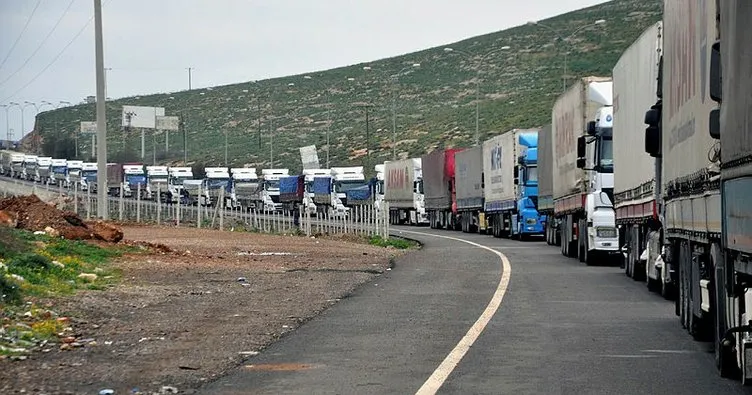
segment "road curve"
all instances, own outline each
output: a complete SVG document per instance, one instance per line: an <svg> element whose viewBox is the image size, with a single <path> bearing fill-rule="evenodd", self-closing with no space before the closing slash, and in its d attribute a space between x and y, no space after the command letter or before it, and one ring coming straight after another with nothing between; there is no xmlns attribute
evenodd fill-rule
<svg viewBox="0 0 752 395"><path fill-rule="evenodd" d="M625 276L618 267L591 267L561 256L558 249L541 242L518 242L455 232L396 227L393 232L412 231L408 236L424 242L423 250L398 259L393 270L353 294L247 362L255 368L242 367L205 386L200 393L213 394L250 393L337 393L416 393L476 323L496 293L504 273L499 255L457 240L433 237L439 235L468 240L503 252L511 263L511 278L500 306L467 352L442 382L437 393L490 394L508 393L527 394L652 394L669 393L692 394L751 394L735 381L720 378L714 371L713 356L706 343L694 342L681 328L673 312L673 305Z"/></svg>

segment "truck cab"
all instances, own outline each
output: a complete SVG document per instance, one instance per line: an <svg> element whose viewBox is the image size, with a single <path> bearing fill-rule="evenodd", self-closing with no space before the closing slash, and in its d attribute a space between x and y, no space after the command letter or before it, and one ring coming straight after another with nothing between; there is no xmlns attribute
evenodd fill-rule
<svg viewBox="0 0 752 395"><path fill-rule="evenodd" d="M263 188L262 195L262 205L263 211L282 211L282 205L279 200L280 194L280 178L289 176L289 169L262 169Z"/></svg>
<svg viewBox="0 0 752 395"><path fill-rule="evenodd" d="M65 185L66 178L68 170L68 164L66 159L52 159L51 164L51 171L50 184L53 185L61 186Z"/></svg>
<svg viewBox="0 0 752 395"><path fill-rule="evenodd" d="M586 223L580 224L579 235L585 235L580 250L586 254L579 259L585 260L588 255L594 255L596 252L611 256L619 253L619 240L613 203L614 194L613 137L613 107L609 105L599 108L596 113L595 119L587 124L587 136L578 137L577 148L577 167L588 171L588 192L585 199ZM587 163L592 164L592 168L586 168Z"/></svg>
<svg viewBox="0 0 752 395"><path fill-rule="evenodd" d="M88 191L92 193L96 192L96 186L98 170L97 163L91 162L83 162L82 165L80 181L81 189L83 191Z"/></svg>
<svg viewBox="0 0 752 395"><path fill-rule="evenodd" d="M546 217L539 214L538 209L538 171L537 167L538 157L538 132L522 132L517 135L519 150L517 154L517 164L515 170L515 181L518 187L516 221L512 220L512 235L543 235L546 221Z"/></svg>
<svg viewBox="0 0 752 395"><path fill-rule="evenodd" d="M141 189L142 193L140 197L144 198L144 192L147 187L147 176L143 164L123 164L123 196L127 197L131 197L139 192L133 192Z"/></svg>
<svg viewBox="0 0 752 395"><path fill-rule="evenodd" d="M204 169L205 173L205 178L203 181L202 195L198 203L208 206L212 206L218 204L220 198L223 194L226 200L230 200L231 196L231 178L227 167L208 167Z"/></svg>
<svg viewBox="0 0 752 395"><path fill-rule="evenodd" d="M75 160L68 160L67 163L67 171L65 176L64 185L65 188L75 188L80 189L82 186L82 175L83 161Z"/></svg>
<svg viewBox="0 0 752 395"><path fill-rule="evenodd" d="M38 163L38 156L34 155L25 155L24 157L22 174L21 178L28 181L35 181L36 171Z"/></svg>
<svg viewBox="0 0 752 395"><path fill-rule="evenodd" d="M314 179L317 177L329 177L331 174L331 169L303 169L303 174L305 178L305 191L303 201L303 205L306 211L311 215L315 215L319 210L314 200Z"/></svg>
<svg viewBox="0 0 752 395"><path fill-rule="evenodd" d="M335 167L331 169L332 180L333 184L333 195L338 199L338 203L348 208L346 193L348 189L360 187L366 184L362 165L355 167Z"/></svg>
<svg viewBox="0 0 752 395"><path fill-rule="evenodd" d="M260 200L259 192L261 187L258 176L256 172L256 168L230 168L231 184L230 201L233 208L256 208L256 203Z"/></svg>
<svg viewBox="0 0 752 395"><path fill-rule="evenodd" d="M169 174L168 183L168 191L171 203L180 203L182 199L181 199L186 193L183 184L184 181L193 179L192 167L170 167L168 170Z"/></svg>
<svg viewBox="0 0 752 395"><path fill-rule="evenodd" d="M46 185L49 181L51 173L52 157L38 157L37 164L36 173L34 177L35 181Z"/></svg>
<svg viewBox="0 0 752 395"><path fill-rule="evenodd" d="M11 167L10 171L11 177L16 178L21 178L23 174L25 155L23 154L11 154Z"/></svg>
<svg viewBox="0 0 752 395"><path fill-rule="evenodd" d="M169 177L168 166L146 166L147 179L146 190L146 198L152 200L161 199L161 196L157 196L157 192L161 191L161 194L166 195L168 190Z"/></svg>
<svg viewBox="0 0 752 395"><path fill-rule="evenodd" d="M374 169L376 173L375 190L375 199L374 203L376 210L380 212L382 208L384 199L384 188L385 168L385 164L379 164L375 165Z"/></svg>

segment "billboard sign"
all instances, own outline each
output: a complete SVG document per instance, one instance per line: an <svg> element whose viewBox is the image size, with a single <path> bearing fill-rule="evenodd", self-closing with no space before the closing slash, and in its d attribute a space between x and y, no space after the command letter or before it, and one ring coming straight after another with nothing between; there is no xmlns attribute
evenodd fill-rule
<svg viewBox="0 0 752 395"><path fill-rule="evenodd" d="M308 146L300 147L300 152L303 168L304 169L319 169L320 167L319 161L315 144Z"/></svg>
<svg viewBox="0 0 752 395"><path fill-rule="evenodd" d="M164 108L158 107L130 106L127 105L122 107L122 122L121 126L126 127L136 128L155 129L157 120L157 117L164 116L165 112Z"/></svg>
<svg viewBox="0 0 752 395"><path fill-rule="evenodd" d="M175 131L179 130L179 117L175 116L157 116L156 121L156 129L158 130Z"/></svg>
<svg viewBox="0 0 752 395"><path fill-rule="evenodd" d="M97 132L97 122L93 121L81 121L80 124L80 133L83 134L96 134Z"/></svg>

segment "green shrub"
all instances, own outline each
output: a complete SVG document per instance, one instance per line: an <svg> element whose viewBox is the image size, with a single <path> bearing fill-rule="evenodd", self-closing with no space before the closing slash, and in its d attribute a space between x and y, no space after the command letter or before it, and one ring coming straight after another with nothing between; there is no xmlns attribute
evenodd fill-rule
<svg viewBox="0 0 752 395"><path fill-rule="evenodd" d="M6 274L0 271L0 305L5 304L19 304L22 300L21 291L17 283L4 275Z"/></svg>

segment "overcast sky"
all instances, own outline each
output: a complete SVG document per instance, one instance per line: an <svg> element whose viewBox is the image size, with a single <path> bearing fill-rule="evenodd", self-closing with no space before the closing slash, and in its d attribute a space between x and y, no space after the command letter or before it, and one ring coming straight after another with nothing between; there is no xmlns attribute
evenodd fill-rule
<svg viewBox="0 0 752 395"><path fill-rule="evenodd" d="M326 69L398 55L496 31L604 2L599 0L189 0L103 0L105 64L108 68L107 95L114 98L141 94L185 90L188 85L188 67L194 68L192 83L194 88L275 77ZM78 103L86 96L95 94L93 0L0 0L0 104L49 101ZM19 107L10 109L9 122L17 140L21 127ZM35 108L30 105L25 108L24 129L28 131L33 127ZM5 114L0 113L0 139L6 139Z"/></svg>

